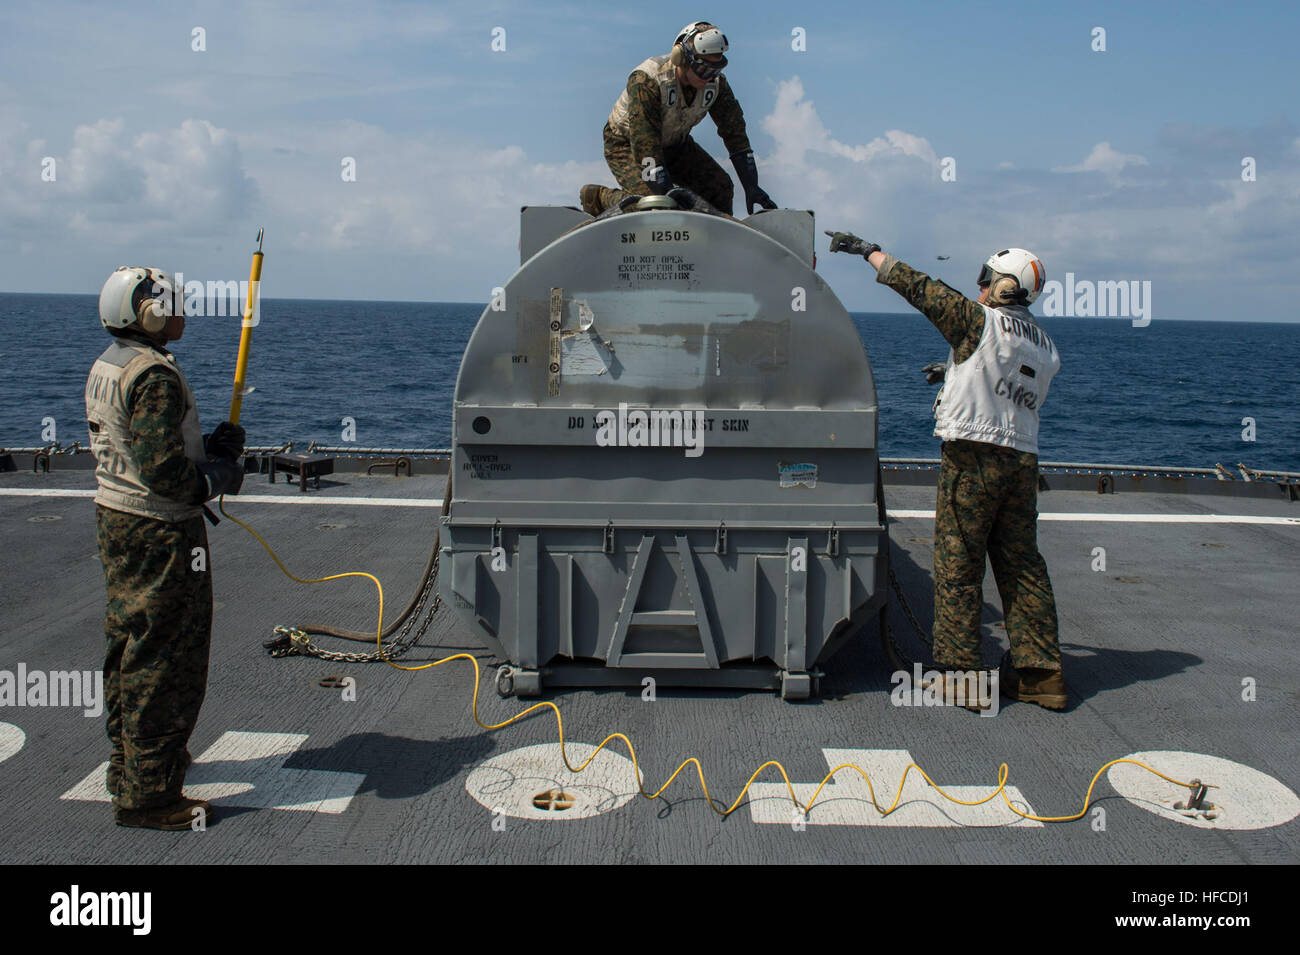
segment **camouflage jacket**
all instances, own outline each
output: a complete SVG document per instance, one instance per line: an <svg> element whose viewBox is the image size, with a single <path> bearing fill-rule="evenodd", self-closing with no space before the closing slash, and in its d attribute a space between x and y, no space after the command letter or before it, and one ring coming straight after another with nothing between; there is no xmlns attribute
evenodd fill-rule
<svg viewBox="0 0 1300 955"><path fill-rule="evenodd" d="M985 319L984 307L964 296L943 282L914 269L892 256L888 254L877 273L877 282L890 286L933 323L952 347L955 363L962 363L974 353L982 337Z"/></svg>
<svg viewBox="0 0 1300 955"><path fill-rule="evenodd" d="M194 464L186 455L181 432L181 420L184 414L185 402L179 379L167 369L155 367L141 375L127 401L131 412L132 455L144 484L157 495L184 503L198 505L206 500L207 483Z"/></svg>
<svg viewBox="0 0 1300 955"><path fill-rule="evenodd" d="M667 165L662 142L662 95L657 81L644 71L636 70L631 73L627 87L629 98L630 145L633 157L638 163L647 156L653 157L656 165ZM719 89L717 99L709 111L729 155L750 149L743 112L725 77L719 76ZM697 91L683 86L682 93L688 95Z"/></svg>

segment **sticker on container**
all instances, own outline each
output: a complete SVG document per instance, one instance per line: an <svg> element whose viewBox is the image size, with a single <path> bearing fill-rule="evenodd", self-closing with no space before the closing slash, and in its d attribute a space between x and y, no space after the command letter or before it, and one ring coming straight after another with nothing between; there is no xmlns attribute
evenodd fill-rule
<svg viewBox="0 0 1300 955"><path fill-rule="evenodd" d="M780 479L780 487L785 488L800 486L815 488L817 481L817 465L809 463L793 463L779 462L778 466Z"/></svg>

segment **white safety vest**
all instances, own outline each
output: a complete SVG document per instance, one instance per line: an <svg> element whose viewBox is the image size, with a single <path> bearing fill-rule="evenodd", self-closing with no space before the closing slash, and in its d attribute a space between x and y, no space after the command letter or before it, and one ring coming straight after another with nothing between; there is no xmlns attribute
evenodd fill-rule
<svg viewBox="0 0 1300 955"><path fill-rule="evenodd" d="M996 309L984 305L985 319L983 333L974 354L959 364L954 362L954 352L950 349L943 387L935 406L936 424L934 435L945 440L970 440L1005 446L1037 455L1039 412L1045 400L1051 381L1060 368L1059 355L1050 337L1037 325L1027 308L1011 305Z"/></svg>
<svg viewBox="0 0 1300 955"><path fill-rule="evenodd" d="M670 61L670 53L646 59L635 69L646 73L657 81L661 91L662 123L661 143L665 146L675 146L685 141L693 127L702 121L716 101L720 89L719 79L715 76L705 87L696 90L691 106L685 104L681 87L677 81L676 68ZM608 119L609 126L624 137L630 137L629 95L626 87L615 102Z"/></svg>
<svg viewBox="0 0 1300 955"><path fill-rule="evenodd" d="M99 358L92 367L85 391L85 401L91 448L96 455L97 503L116 510L171 522L184 521L203 514L201 507L159 496L144 485L132 452L131 416L127 401L140 375L157 365L167 367L179 378L186 404L181 428L186 456L196 462L206 461L196 404L190 386L171 355L163 353L141 342L119 338Z"/></svg>

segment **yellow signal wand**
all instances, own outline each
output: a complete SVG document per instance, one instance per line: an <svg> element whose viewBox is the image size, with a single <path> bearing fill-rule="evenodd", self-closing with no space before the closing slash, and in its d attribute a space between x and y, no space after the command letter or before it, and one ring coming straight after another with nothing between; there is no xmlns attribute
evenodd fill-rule
<svg viewBox="0 0 1300 955"><path fill-rule="evenodd" d="M262 249L263 229L259 228L257 239L258 246L252 257L247 299L243 315L241 334L229 419L234 425L239 422L243 396L247 393L245 389L245 379L251 344L252 329L256 323L255 314L255 306L259 299L263 254Z"/></svg>

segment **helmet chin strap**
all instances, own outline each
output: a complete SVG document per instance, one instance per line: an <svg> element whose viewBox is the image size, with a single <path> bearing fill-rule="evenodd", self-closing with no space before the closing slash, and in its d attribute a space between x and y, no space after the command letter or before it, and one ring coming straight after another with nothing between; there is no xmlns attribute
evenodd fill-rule
<svg viewBox="0 0 1300 955"><path fill-rule="evenodd" d="M159 348L164 348L167 343L167 339L162 333L156 334L150 334L145 332L138 323L122 328L110 329L110 334L117 338L122 338L135 341Z"/></svg>

